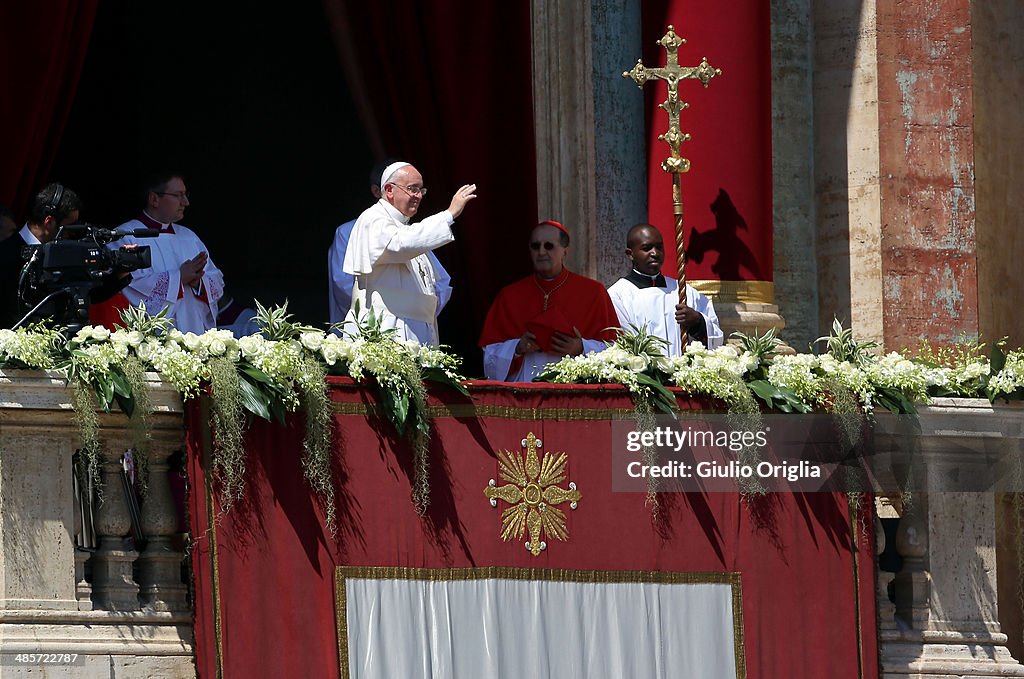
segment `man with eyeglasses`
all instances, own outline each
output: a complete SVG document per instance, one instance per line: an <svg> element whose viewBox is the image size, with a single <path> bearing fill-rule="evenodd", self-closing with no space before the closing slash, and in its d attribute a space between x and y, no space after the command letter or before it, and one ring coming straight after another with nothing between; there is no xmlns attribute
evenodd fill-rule
<svg viewBox="0 0 1024 679"><path fill-rule="evenodd" d="M182 175L173 171L155 175L144 183L142 211L137 218L121 225L119 229L157 229L161 234L155 238L136 238L130 235L108 246L114 248L135 243L151 247L152 267L134 272L131 283L122 292L128 303L135 307L144 302L148 313L155 315L167 306L168 316L180 331L200 334L215 327L218 304L224 289L223 275L210 258L207 247L194 232L178 223L190 203L188 191Z"/></svg>
<svg viewBox="0 0 1024 679"><path fill-rule="evenodd" d="M531 275L502 289L489 310L479 342L484 352L484 370L488 379L513 382L527 382L539 375L545 365L559 361L565 356L603 350L607 341L613 340L618 322L614 308L604 287L600 282L571 272L564 266L570 243L569 231L557 221L544 220L532 230L529 246L533 270Z"/></svg>
<svg viewBox="0 0 1024 679"><path fill-rule="evenodd" d="M643 223L633 226L627 233L625 253L631 264L631 272L608 289L622 328L646 326L649 333L667 340L669 356L680 356L690 342L699 342L711 350L720 346L724 339L712 301L690 286L686 285L686 302L679 302L678 283L675 279L663 276L661 270L665 252L663 238L655 226Z"/></svg>
<svg viewBox="0 0 1024 679"><path fill-rule="evenodd" d="M357 220L353 219L342 224L336 229L334 239L328 251L329 297L329 321L333 325L343 322L352 306L352 293L354 285L354 276L344 272L344 263L349 241ZM450 276L431 250L426 255L436 273L435 292L438 300L435 316L439 314L450 298L452 292ZM379 200L382 196L380 185L381 175L387 166L395 162L393 158L375 164L370 173L369 184L371 194Z"/></svg>
<svg viewBox="0 0 1024 679"><path fill-rule="evenodd" d="M351 309L346 319L348 323L367 319L369 309L381 320L381 329L395 329L395 338L435 346L439 343L436 319L438 300L437 288L440 273L426 254L454 240L451 226L469 201L476 198L476 184L464 185L455 192L448 208L415 224L410 224L427 192L420 172L408 162L398 161L387 166L380 176L381 198L356 220L346 251L343 270L354 277Z"/></svg>

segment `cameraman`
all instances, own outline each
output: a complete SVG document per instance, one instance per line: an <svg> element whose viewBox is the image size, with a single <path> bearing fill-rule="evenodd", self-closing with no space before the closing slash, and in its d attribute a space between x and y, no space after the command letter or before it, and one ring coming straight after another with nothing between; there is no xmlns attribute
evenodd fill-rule
<svg viewBox="0 0 1024 679"><path fill-rule="evenodd" d="M30 272L23 276L26 265L26 249L30 247L44 249L70 242L72 238L89 238L89 227L80 227L76 234L61 233L61 229L77 222L79 218L81 202L75 193L56 182L48 186L33 199L28 221L19 233L0 243L0 327L12 327L38 302L49 297L46 303L35 309L26 322L34 322L52 317L60 325L74 324L81 319L74 318L75 300L73 285L38 288L39 265L45 255L38 251L32 256L35 265ZM91 304L108 299L126 286L131 280L130 271L116 266L111 271L87 285L88 297L84 303Z"/></svg>
<svg viewBox="0 0 1024 679"><path fill-rule="evenodd" d="M77 194L58 183L50 183L33 198L27 222L18 233L0 242L0 327L11 328L21 317L18 296L18 286L20 273L25 262L22 253L26 246L40 245L54 239L60 227L77 222L81 208L81 202Z"/></svg>

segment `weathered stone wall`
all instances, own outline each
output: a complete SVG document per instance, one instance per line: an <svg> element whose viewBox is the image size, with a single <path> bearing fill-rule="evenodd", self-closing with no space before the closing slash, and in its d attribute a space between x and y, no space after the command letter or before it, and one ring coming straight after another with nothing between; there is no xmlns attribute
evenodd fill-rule
<svg viewBox="0 0 1024 679"><path fill-rule="evenodd" d="M951 343L979 332L975 214L972 46L970 2L966 0L907 2L880 0L878 4L878 106L882 221L883 319L886 348L915 346L923 337L934 343Z"/></svg>

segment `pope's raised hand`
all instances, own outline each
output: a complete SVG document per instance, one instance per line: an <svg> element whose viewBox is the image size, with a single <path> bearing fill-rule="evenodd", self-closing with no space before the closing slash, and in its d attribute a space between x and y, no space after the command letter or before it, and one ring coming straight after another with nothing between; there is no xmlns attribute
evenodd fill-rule
<svg viewBox="0 0 1024 679"><path fill-rule="evenodd" d="M458 218L462 212L466 204L471 200L476 198L476 184L470 184L461 186L454 194L450 205L448 211L452 214L453 218Z"/></svg>

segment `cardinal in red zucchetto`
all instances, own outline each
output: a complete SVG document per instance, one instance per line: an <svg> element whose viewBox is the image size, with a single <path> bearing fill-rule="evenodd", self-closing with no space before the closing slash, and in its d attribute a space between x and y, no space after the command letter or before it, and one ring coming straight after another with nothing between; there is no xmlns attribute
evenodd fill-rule
<svg viewBox="0 0 1024 679"><path fill-rule="evenodd" d="M513 382L528 382L538 375L546 364L557 362L565 356L601 350L614 338L618 322L615 310L605 288L600 282L571 272L564 266L570 243L569 231L557 221L545 220L533 229L529 243L533 274L502 289L489 310L479 342L484 352L484 371L489 379Z"/></svg>

